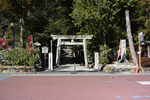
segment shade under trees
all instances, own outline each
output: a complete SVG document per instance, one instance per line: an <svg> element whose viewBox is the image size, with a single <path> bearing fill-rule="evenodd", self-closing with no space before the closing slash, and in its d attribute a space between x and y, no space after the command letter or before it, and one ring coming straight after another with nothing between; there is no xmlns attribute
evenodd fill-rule
<svg viewBox="0 0 150 100"><path fill-rule="evenodd" d="M150 38L150 0L93 0L14 0L0 0L0 21L10 26L10 23L13 22L15 26L14 27L15 32L16 36L16 41L20 40L20 46L23 47L23 43L27 42L26 37L33 34L34 40L39 42L43 45L49 45L50 37L51 34L66 34L89 35L93 35L93 39L88 41L89 47L89 52L91 55L95 52L100 52L100 45L106 46L112 49L112 52L116 52L118 48L120 39L129 39L126 29L126 24L125 11L128 9L130 12L131 34L132 36L133 45L135 48L138 42L137 35L138 37L138 32L143 31L146 33L146 39L149 40ZM7 20L1 20L5 18ZM0 27L4 32L5 31ZM126 45L129 46L131 45Z"/></svg>

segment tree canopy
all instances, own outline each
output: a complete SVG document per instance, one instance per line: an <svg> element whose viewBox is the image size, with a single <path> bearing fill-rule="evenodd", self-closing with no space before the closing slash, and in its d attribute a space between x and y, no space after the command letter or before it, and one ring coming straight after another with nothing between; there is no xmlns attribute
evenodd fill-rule
<svg viewBox="0 0 150 100"><path fill-rule="evenodd" d="M51 39L50 34L66 34L89 35L93 35L93 39L88 41L90 53L96 52L96 51L100 52L100 44L108 47L115 51L118 49L120 39L128 39L126 31L125 11L127 8L130 12L131 28L134 44L136 46L138 42L137 36L140 31L144 31L146 34L146 40L150 40L150 0L0 0L0 29L1 35L4 30L3 26L7 25L10 26L11 21L16 25L14 26L16 37L16 42L19 38L18 33L20 33L21 29L19 29L22 25L22 30L24 43L27 42L27 36L32 35L34 36L34 41L38 41L44 45L49 45L49 40ZM22 23L20 23L20 19L23 19Z"/></svg>

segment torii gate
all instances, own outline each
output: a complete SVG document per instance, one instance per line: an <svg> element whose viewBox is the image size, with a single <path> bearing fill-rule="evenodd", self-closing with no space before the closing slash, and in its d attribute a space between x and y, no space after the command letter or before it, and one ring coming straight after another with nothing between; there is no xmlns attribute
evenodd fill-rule
<svg viewBox="0 0 150 100"><path fill-rule="evenodd" d="M85 67L88 67L88 62L87 49L87 45L86 40L89 39L90 39L94 36L92 35L52 35L51 33L51 37L54 39L57 39L57 44L56 59L56 65L58 68L60 61L60 57L61 49L61 45L83 45L84 51L84 57L85 63ZM82 42L74 42L73 40L75 39L81 39L84 41ZM65 39L71 39L73 41L70 42L62 42L64 41L61 41Z"/></svg>

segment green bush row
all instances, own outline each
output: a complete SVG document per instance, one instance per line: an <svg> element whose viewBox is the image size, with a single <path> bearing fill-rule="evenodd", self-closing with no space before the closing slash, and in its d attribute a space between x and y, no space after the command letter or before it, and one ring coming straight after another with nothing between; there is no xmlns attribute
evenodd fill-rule
<svg viewBox="0 0 150 100"><path fill-rule="evenodd" d="M10 53L5 53L4 56L5 61L4 64L7 65L11 64L12 65L22 65L29 66L33 66L33 55L31 52L30 54L29 48L24 49L26 48L14 48L16 49L12 49L11 48ZM37 64L39 60L39 50L34 50L34 51L34 60Z"/></svg>

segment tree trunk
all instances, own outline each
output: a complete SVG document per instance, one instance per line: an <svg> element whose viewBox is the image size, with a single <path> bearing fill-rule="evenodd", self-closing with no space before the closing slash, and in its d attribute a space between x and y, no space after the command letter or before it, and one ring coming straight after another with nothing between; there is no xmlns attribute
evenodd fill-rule
<svg viewBox="0 0 150 100"><path fill-rule="evenodd" d="M130 21L129 16L129 10L127 10L125 11L126 23L126 27L128 38L130 50L132 57L133 63L136 64L137 62L137 60L135 50L133 43L133 41L131 31Z"/></svg>
<svg viewBox="0 0 150 100"><path fill-rule="evenodd" d="M15 48L15 29L13 27L12 32L12 48Z"/></svg>
<svg viewBox="0 0 150 100"><path fill-rule="evenodd" d="M23 33L24 27L23 29L24 21L22 17L20 20L20 39L21 47L23 47Z"/></svg>
<svg viewBox="0 0 150 100"><path fill-rule="evenodd" d="M12 34L12 40L11 47L14 48L15 48L15 30L14 23L12 21L10 25L11 26Z"/></svg>

